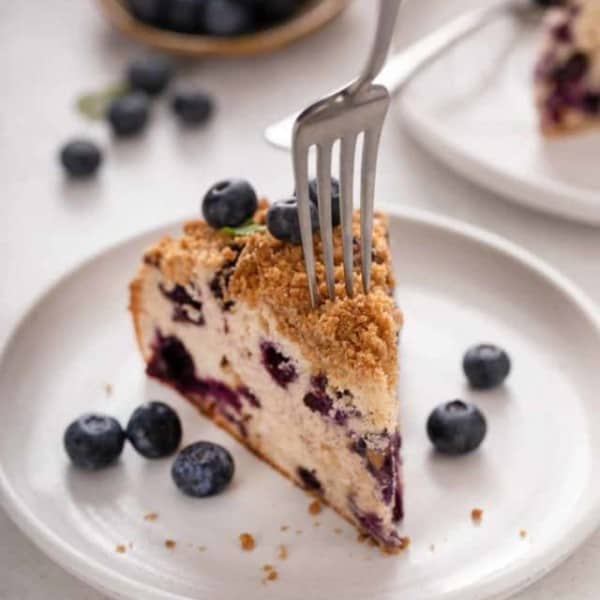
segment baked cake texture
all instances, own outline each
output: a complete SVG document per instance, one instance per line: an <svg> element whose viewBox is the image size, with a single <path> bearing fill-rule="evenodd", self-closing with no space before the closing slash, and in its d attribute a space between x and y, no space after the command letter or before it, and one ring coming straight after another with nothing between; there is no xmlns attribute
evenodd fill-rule
<svg viewBox="0 0 600 600"><path fill-rule="evenodd" d="M316 311L311 308L301 247L281 242L264 230L239 237L210 227L202 220L188 222L180 239L164 238L147 251L131 288L130 308L140 349L147 365L147 374L173 387L231 435L300 486L312 492L387 550L399 550L404 544L396 529L403 516L397 390L397 342L403 318L394 301L386 218L376 212L374 226L372 283L370 293L348 298L344 287L340 228L335 231L336 301L324 301ZM354 215L355 289L360 289L359 218ZM326 295L324 267L318 264L318 280L323 299ZM266 203L261 201L253 222L264 223ZM320 253L320 239L315 235L315 250Z"/></svg>
<svg viewBox="0 0 600 600"><path fill-rule="evenodd" d="M559 135L581 130L600 124L600 0L568 0L564 5L549 10L544 25L542 53L535 72L535 88L541 128L545 135Z"/></svg>

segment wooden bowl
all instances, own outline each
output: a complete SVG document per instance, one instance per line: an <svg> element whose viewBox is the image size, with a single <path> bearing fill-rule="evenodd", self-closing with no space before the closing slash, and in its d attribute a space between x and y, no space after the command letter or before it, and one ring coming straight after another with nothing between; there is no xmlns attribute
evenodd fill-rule
<svg viewBox="0 0 600 600"><path fill-rule="evenodd" d="M188 56L204 56L208 55L229 56L247 56L272 51L285 46L321 28L338 15L348 4L350 0L308 0L294 17L274 26L254 33L233 37L221 37L198 34L186 34L164 30L144 23L135 18L126 8L124 0L98 0L99 4L109 21L126 35L142 43L173 54Z"/></svg>

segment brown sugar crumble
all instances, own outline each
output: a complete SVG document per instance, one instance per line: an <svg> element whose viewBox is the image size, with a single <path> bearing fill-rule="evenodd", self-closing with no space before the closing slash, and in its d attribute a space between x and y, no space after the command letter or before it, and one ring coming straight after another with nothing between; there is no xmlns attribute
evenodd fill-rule
<svg viewBox="0 0 600 600"><path fill-rule="evenodd" d="M519 534L520 538L524 539L528 536L528 532L526 530L522 529L519 532Z"/></svg>
<svg viewBox="0 0 600 600"><path fill-rule="evenodd" d="M282 560L286 560L288 557L288 550L286 546L282 544L283 545L279 545L278 550L278 558Z"/></svg>
<svg viewBox="0 0 600 600"><path fill-rule="evenodd" d="M157 520L159 516L158 513L152 512L145 514L144 516L144 520L152 522Z"/></svg>
<svg viewBox="0 0 600 600"><path fill-rule="evenodd" d="M115 548L115 552L116 552L120 554L125 554L127 550L126 546L123 544L118 544Z"/></svg>
<svg viewBox="0 0 600 600"><path fill-rule="evenodd" d="M321 503L317 500L313 500L315 501L311 502L308 508L308 512L312 515L316 515L320 513L322 511L322 507Z"/></svg>
<svg viewBox="0 0 600 600"><path fill-rule="evenodd" d="M473 522L477 524L481 523L483 516L483 510L479 508L473 508L471 512L471 518Z"/></svg>
<svg viewBox="0 0 600 600"><path fill-rule="evenodd" d="M167 539L164 543L166 548L170 549L174 549L176 547L176 543L175 541L171 539Z"/></svg>
<svg viewBox="0 0 600 600"><path fill-rule="evenodd" d="M241 548L245 551L252 551L255 547L255 539L251 534L247 533L242 533L239 537Z"/></svg>

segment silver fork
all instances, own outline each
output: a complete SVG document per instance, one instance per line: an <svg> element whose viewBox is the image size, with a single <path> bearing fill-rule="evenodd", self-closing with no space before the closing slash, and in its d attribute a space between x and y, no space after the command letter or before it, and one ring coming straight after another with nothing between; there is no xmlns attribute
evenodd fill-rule
<svg viewBox="0 0 600 600"><path fill-rule="evenodd" d="M317 288L308 181L308 153L312 146L317 146L317 185L319 218L328 296L335 300L335 287L331 195L331 170L333 145L340 140L340 200L345 288L349 297L354 296L353 275L353 249L352 226L354 167L358 135L363 134L360 217L361 255L361 274L364 293L368 293L370 285L374 192L377 155L381 131L390 103L390 94L384 86L373 84L387 57L399 8L403 0L379 0L379 12L376 36L366 65L358 78L343 89L315 103L302 112L295 122L292 141L293 161L302 243L310 297L313 308L319 304Z"/></svg>

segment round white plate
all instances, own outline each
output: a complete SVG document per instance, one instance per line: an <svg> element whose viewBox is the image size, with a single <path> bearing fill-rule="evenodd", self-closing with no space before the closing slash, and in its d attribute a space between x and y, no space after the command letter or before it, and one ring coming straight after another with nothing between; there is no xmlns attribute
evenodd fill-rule
<svg viewBox="0 0 600 600"><path fill-rule="evenodd" d="M600 151L600 130L560 139L545 140L539 132L533 98L532 76L539 43L539 27L516 26L513 21L500 21L483 30L440 58L409 87L399 104L401 115L414 137L432 154L465 177L507 198L541 211L591 224L600 225L600 171L597 158Z"/></svg>
<svg viewBox="0 0 600 600"><path fill-rule="evenodd" d="M503 598L544 574L575 549L598 524L600 515L600 413L597 409L597 391L600 387L600 323L591 303L560 276L528 254L490 234L421 213L401 212L391 218L390 229L398 288L396 293L407 317L402 344L401 388L407 515L403 530L413 540L410 549L392 558L356 540L356 532L329 509L315 518L307 513L308 497L198 414L174 393L145 379L127 313L127 284L145 247L166 231L153 231L103 253L59 281L29 311L6 348L0 367L0 481L4 506L24 531L59 564L112 597L132 599L203 599L352 600L466 600ZM187 499L176 490L169 477L171 460L147 462L127 447L118 465L94 475L71 468L62 448L62 434L68 422L86 410L111 412L125 422L133 407L148 399L166 400L178 410L185 423L184 443L207 438L227 445L234 453L237 469L234 484L221 496L204 500ZM477 402L489 419L489 434L479 451L459 459L435 456L424 432L426 417L435 404L459 396ZM472 342L494 340L509 350L515 366L506 387L487 393L473 393L466 388L460 367L462 353ZM241 551L237 537L246 530L254 535L258 544L254 552ZM275 564L280 579L263 585L262 565ZM473 507L484 509L483 522L477 527L469 516ZM287 546L288 560L278 558L278 545ZM143 520L150 511L160 515L156 521ZM176 541L175 549L165 547L167 538Z"/></svg>

